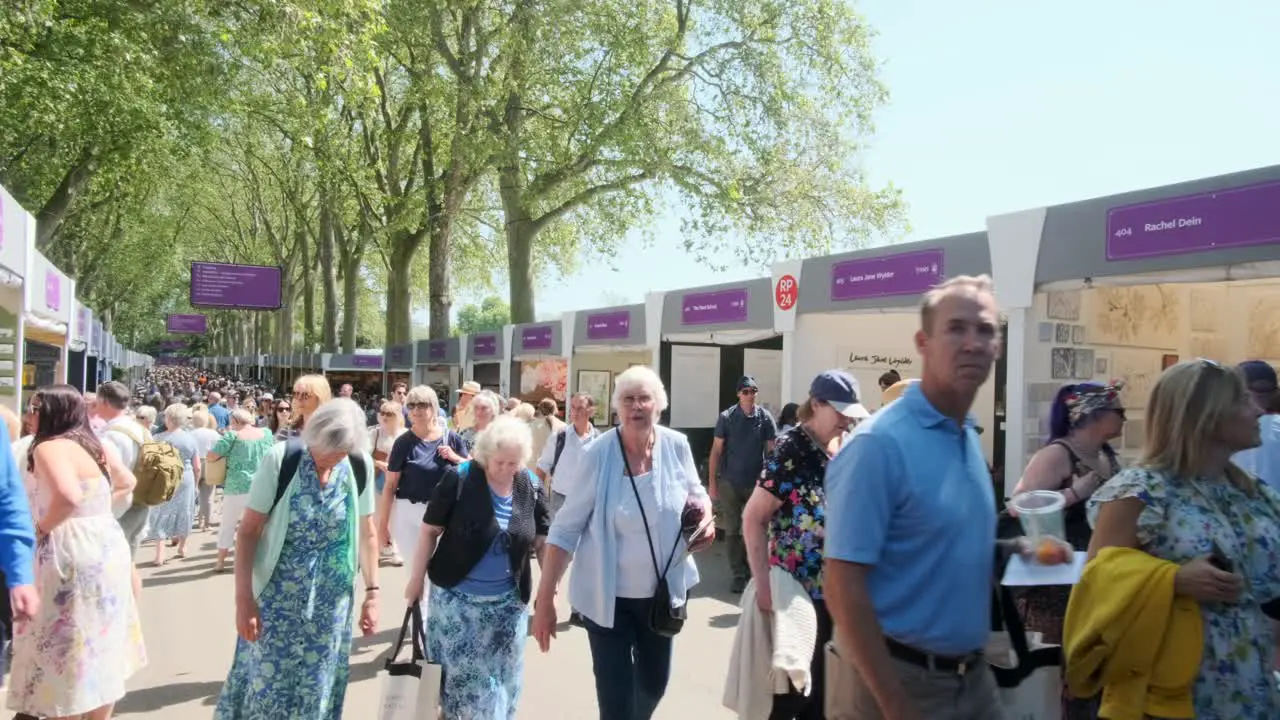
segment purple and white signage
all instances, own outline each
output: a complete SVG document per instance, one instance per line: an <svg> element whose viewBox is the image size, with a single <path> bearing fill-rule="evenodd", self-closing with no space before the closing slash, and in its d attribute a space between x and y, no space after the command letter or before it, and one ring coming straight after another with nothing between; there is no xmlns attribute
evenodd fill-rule
<svg viewBox="0 0 1280 720"><path fill-rule="evenodd" d="M591 340L624 340L630 338L631 311L624 310L613 312L591 314L587 315L586 330L587 338Z"/></svg>
<svg viewBox="0 0 1280 720"><path fill-rule="evenodd" d="M943 281L944 275L944 251L939 248L871 258L862 258L845 261L833 265L831 272L831 301L843 301L901 295L922 294Z"/></svg>
<svg viewBox="0 0 1280 720"><path fill-rule="evenodd" d="M282 306L281 289L281 269L276 266L264 266L201 262L191 262L190 305L195 306L268 310L278 309Z"/></svg>
<svg viewBox="0 0 1280 720"><path fill-rule="evenodd" d="M1280 182L1267 182L1243 187L1117 207L1108 211L1106 252L1108 261L1177 255L1226 248L1260 245L1280 242Z"/></svg>
<svg viewBox="0 0 1280 720"><path fill-rule="evenodd" d="M412 345L400 345L389 348L387 356L388 364L390 366L402 367L411 364L411 359Z"/></svg>
<svg viewBox="0 0 1280 720"><path fill-rule="evenodd" d="M168 314L166 321L166 331L173 334L187 334L202 335L207 333L207 317L202 314Z"/></svg>
<svg viewBox="0 0 1280 720"><path fill-rule="evenodd" d="M748 316L748 292L745 287L725 290L697 293L685 294L682 301L681 325L691 325L722 324L745 322Z"/></svg>
<svg viewBox="0 0 1280 720"><path fill-rule="evenodd" d="M553 329L552 325L538 325L521 328L520 346L523 351L543 351L548 350L552 347Z"/></svg>
<svg viewBox="0 0 1280 720"><path fill-rule="evenodd" d="M428 359L434 361L442 361L446 359L448 351L448 341L443 340L430 341L428 348Z"/></svg>
<svg viewBox="0 0 1280 720"><path fill-rule="evenodd" d="M87 343L90 338L91 328L91 313L88 307L77 303L77 308L73 332L73 339Z"/></svg>
<svg viewBox="0 0 1280 720"><path fill-rule="evenodd" d="M351 363L352 367L364 369L374 369L378 370L382 369L383 363L383 359L382 355L372 354L358 354L352 356Z"/></svg>
<svg viewBox="0 0 1280 720"><path fill-rule="evenodd" d="M45 271L44 287L45 291L45 305L50 311L57 312L61 311L61 280L56 270L51 267L47 267Z"/></svg>
<svg viewBox="0 0 1280 720"><path fill-rule="evenodd" d="M497 335L491 334L480 334L472 336L472 358L487 358L497 355Z"/></svg>

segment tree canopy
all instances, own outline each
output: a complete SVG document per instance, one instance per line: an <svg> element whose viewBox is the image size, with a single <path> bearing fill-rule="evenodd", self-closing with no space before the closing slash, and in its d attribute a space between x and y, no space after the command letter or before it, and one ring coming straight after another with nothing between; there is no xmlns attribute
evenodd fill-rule
<svg viewBox="0 0 1280 720"><path fill-rule="evenodd" d="M431 338L537 318L534 273L573 273L583 255L609 257L631 230L644 230L674 203L683 209L682 243L690 262L763 266L774 259L852 248L903 226L902 203L894 187L869 187L858 155L887 92L877 79L869 26L843 0L173 0L17 0L0 7L0 182L38 219L37 246L77 280L82 295L117 335L140 347L163 338L165 313L188 311L189 262L199 260L280 265L284 306L279 312L213 311L209 348L224 355L312 348L334 351L414 340L416 315L426 315ZM455 312L458 295L485 298ZM508 302L492 294L505 279Z"/></svg>

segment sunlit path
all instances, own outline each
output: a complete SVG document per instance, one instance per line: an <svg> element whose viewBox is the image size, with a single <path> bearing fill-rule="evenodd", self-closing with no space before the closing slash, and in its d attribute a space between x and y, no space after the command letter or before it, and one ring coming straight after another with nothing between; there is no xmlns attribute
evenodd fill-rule
<svg viewBox="0 0 1280 720"><path fill-rule="evenodd" d="M146 546L138 553L144 585L141 607L150 663L130 684L130 692L118 706L117 717L174 720L205 720L212 717L214 704L232 658L235 637L232 575L212 575L214 533L193 535L187 560L171 560L160 569L149 566L154 553ZM719 704L737 616L736 597L722 591L707 597L712 588L728 589L720 546L700 559L704 594L694 600L685 629L677 640L670 688L656 718L672 720L694 718L713 720L734 716ZM585 632L571 627L562 631L549 656L540 654L531 638L528 643L524 691L519 718L596 719L593 679ZM376 718L381 661L394 638L404 609L400 594L408 575L404 569L383 567L379 584L385 589L380 630L373 638L355 640L345 717L351 720ZM563 588L558 617L569 617Z"/></svg>

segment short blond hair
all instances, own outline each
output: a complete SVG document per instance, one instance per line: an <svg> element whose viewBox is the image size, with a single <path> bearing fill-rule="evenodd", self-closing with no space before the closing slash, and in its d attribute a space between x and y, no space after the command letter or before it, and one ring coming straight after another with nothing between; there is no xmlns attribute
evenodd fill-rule
<svg viewBox="0 0 1280 720"><path fill-rule="evenodd" d="M931 332L933 319L938 304L949 295L959 292L968 292L976 294L988 294L994 296L994 284L991 277L987 273L975 276L963 275L950 278L928 290L922 297L920 305L920 315L921 329L927 333Z"/></svg>
<svg viewBox="0 0 1280 720"><path fill-rule="evenodd" d="M494 419L486 429L477 435L472 450L472 459L483 466L487 466L489 459L501 449L518 449L520 453L520 464L527 463L532 454L532 436L529 424L511 415L503 415Z"/></svg>
<svg viewBox="0 0 1280 720"><path fill-rule="evenodd" d="M189 407L181 403L172 403L164 409L164 416L166 425L171 424L179 428L185 427L191 421L191 412Z"/></svg>
<svg viewBox="0 0 1280 720"><path fill-rule="evenodd" d="M510 414L517 419L525 421L532 421L536 414L536 409L530 403L521 402Z"/></svg>

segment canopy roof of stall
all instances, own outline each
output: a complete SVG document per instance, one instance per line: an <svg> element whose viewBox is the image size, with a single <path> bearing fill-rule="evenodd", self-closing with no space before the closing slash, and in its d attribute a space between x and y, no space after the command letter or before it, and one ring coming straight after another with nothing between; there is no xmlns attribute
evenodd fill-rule
<svg viewBox="0 0 1280 720"><path fill-rule="evenodd" d="M449 338L417 341L416 363L420 365L438 364L443 365L460 365L462 361L462 337L457 336Z"/></svg>
<svg viewBox="0 0 1280 720"><path fill-rule="evenodd" d="M637 304L580 311L574 315L573 349L586 349L607 350L617 348L641 347L646 345L646 306L642 303Z"/></svg>
<svg viewBox="0 0 1280 720"><path fill-rule="evenodd" d="M914 306L928 289L950 277L992 273L990 250L985 231L880 247L803 260L801 267L797 310L799 314L906 308Z"/></svg>
<svg viewBox="0 0 1280 720"><path fill-rule="evenodd" d="M739 344L769 337L775 335L773 305L772 280L766 277L737 282L720 284L670 292L664 296L661 330L663 339L688 342L711 342L719 344Z"/></svg>
<svg viewBox="0 0 1280 720"><path fill-rule="evenodd" d="M1280 165L1054 206L1046 207L1035 273L1036 286L1079 287L1081 280L1106 284L1176 282L1201 282L1280 275Z"/></svg>
<svg viewBox="0 0 1280 720"><path fill-rule="evenodd" d="M518 359L525 357L548 356L563 356L563 320L548 321L519 324L512 326L511 342L513 346L512 357Z"/></svg>

